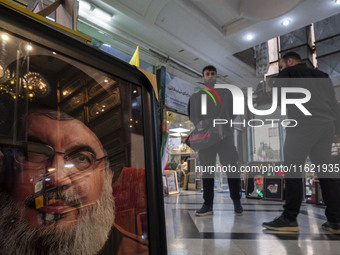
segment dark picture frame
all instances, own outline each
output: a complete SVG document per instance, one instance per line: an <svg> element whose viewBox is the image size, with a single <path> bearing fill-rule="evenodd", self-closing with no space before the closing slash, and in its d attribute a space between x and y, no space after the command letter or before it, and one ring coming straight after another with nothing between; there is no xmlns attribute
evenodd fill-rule
<svg viewBox="0 0 340 255"><path fill-rule="evenodd" d="M283 199L283 178L265 178L264 181L264 199L267 200L273 200L282 201Z"/></svg>

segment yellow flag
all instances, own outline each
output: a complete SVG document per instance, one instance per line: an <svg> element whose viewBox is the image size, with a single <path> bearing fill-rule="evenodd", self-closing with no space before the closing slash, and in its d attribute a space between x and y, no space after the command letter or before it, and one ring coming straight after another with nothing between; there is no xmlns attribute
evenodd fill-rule
<svg viewBox="0 0 340 255"><path fill-rule="evenodd" d="M138 67L139 67L139 45L138 45L129 63L129 64L134 65Z"/></svg>

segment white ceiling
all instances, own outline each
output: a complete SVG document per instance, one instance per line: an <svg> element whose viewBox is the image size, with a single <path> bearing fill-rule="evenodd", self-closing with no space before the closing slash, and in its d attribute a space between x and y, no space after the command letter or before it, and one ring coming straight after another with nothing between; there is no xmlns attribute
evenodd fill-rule
<svg viewBox="0 0 340 255"><path fill-rule="evenodd" d="M245 77L250 78L255 76L254 70L232 55L275 37L289 32L336 14L340 12L340 5L335 4L335 0L92 0L91 3L114 15L110 24L99 24L105 29L140 45L141 49L141 56L145 52L150 50L168 56L181 62L199 72L207 64L212 64L216 66L220 75L227 76L232 80ZM284 18L289 18L292 23L287 27L280 25ZM253 41L248 41L244 38L248 33L252 33L254 37Z"/></svg>

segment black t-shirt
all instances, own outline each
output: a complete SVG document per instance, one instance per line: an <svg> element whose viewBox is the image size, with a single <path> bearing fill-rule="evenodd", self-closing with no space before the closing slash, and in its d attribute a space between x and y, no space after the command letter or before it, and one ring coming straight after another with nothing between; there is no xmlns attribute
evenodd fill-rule
<svg viewBox="0 0 340 255"><path fill-rule="evenodd" d="M281 71L277 77L273 86L278 88L279 102L280 106L281 87L295 87L307 89L311 94L311 99L302 105L313 115L309 116L304 114L299 108L292 104L287 104L287 114L289 119L296 119L300 123L307 122L311 122L316 124L324 122L335 121L336 118L338 105L335 96L334 88L332 82L329 78L328 74L316 69L308 68L305 64L301 63L294 66L288 67ZM304 98L303 93L288 93L286 98Z"/></svg>

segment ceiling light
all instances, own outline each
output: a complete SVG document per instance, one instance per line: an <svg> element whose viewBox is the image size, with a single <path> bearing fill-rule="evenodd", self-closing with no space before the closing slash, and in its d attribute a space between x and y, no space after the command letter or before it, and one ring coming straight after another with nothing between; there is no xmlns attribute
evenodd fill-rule
<svg viewBox="0 0 340 255"><path fill-rule="evenodd" d="M91 4L85 1L79 1L79 8L83 10L88 10L88 12L91 8Z"/></svg>
<svg viewBox="0 0 340 255"><path fill-rule="evenodd" d="M340 0L335 0L335 3L339 5L340 5Z"/></svg>
<svg viewBox="0 0 340 255"><path fill-rule="evenodd" d="M189 132L191 131L188 129L183 128L179 127L177 128L169 129L170 132L182 133Z"/></svg>
<svg viewBox="0 0 340 255"><path fill-rule="evenodd" d="M285 19L280 23L284 26L288 26L291 22L289 19Z"/></svg>
<svg viewBox="0 0 340 255"><path fill-rule="evenodd" d="M55 22L55 19L51 17L47 16L46 15L46 19L50 20L54 22Z"/></svg>
<svg viewBox="0 0 340 255"><path fill-rule="evenodd" d="M4 34L0 37L4 40L6 41L10 38L5 34Z"/></svg>
<svg viewBox="0 0 340 255"><path fill-rule="evenodd" d="M100 19L104 21L111 21L112 16L109 13L105 12L102 10L96 7L93 11L94 12L92 12L95 17Z"/></svg>
<svg viewBox="0 0 340 255"><path fill-rule="evenodd" d="M188 135L189 134L181 133L170 133L169 135L173 137L187 137Z"/></svg>
<svg viewBox="0 0 340 255"><path fill-rule="evenodd" d="M247 34L246 36L246 40L250 41L254 39L254 36L251 34Z"/></svg>

